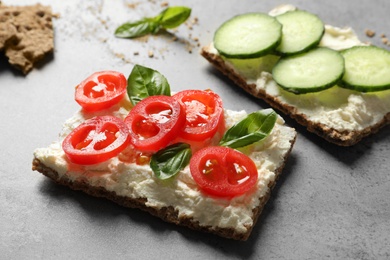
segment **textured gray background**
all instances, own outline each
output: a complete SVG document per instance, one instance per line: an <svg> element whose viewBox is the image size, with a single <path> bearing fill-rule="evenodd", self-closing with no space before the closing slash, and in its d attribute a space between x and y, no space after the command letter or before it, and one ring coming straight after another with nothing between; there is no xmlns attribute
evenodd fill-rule
<svg viewBox="0 0 390 260"><path fill-rule="evenodd" d="M74 86L93 72L106 69L118 70L128 75L136 63L154 68L166 76L174 91L191 88L211 88L221 95L227 108L252 111L268 107L264 102L256 100L236 87L217 72L199 55L196 37L202 46L210 43L214 31L222 22L236 14L252 11L266 12L285 1L245 0L211 0L169 1L170 5L186 5L193 9L192 18L198 17L199 23L190 28L183 25L174 34L180 40L173 42L172 35L162 35L141 40L129 40L115 39L111 33L114 27L125 21L156 14L161 10L160 1L142 1L98 0L94 1L58 0L3 0L4 4L24 5L39 2L50 6L61 16L55 20L55 53L25 77L10 67L1 55L0 62L0 109L1 127L0 142L2 151L0 173L0 259L263 259L390 259L390 177L389 172L390 128L386 127L377 134L350 148L342 148L326 143L286 117L286 122L297 129L299 136L285 169L249 240L245 242L231 241L168 224L141 211L123 208L105 200L100 200L54 184L43 176L31 170L32 153L35 148L46 146L56 139L64 121L79 108L73 100ZM351 25L363 41L371 41L383 47L379 34L383 33L390 36L389 0L326 1L290 0L290 3L319 15L326 23L342 27ZM377 31L377 36L369 40L364 32L366 28ZM126 7L125 3L137 3L135 8ZM188 50L188 45L194 47L191 54ZM148 56L149 51L154 53L153 57Z"/></svg>

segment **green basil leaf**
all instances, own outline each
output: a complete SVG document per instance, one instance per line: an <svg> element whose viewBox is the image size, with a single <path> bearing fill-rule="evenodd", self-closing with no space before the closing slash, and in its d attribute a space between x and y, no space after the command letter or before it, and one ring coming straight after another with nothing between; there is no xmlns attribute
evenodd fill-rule
<svg viewBox="0 0 390 260"><path fill-rule="evenodd" d="M157 71L150 68L139 65L135 65L133 69L128 78L128 83L127 89L128 95L132 104L135 105L144 98L155 95L164 95L171 96L170 88L169 84L167 80L162 74Z"/></svg>
<svg viewBox="0 0 390 260"><path fill-rule="evenodd" d="M157 178L162 179L167 179L172 177L177 174L177 173L188 165L192 154L191 150L189 145L185 143L178 143L169 146L159 151L153 155L150 162L150 166Z"/></svg>
<svg viewBox="0 0 390 260"><path fill-rule="evenodd" d="M176 28L187 20L191 13L191 9L187 7L181 6L176 6L172 7L168 7L155 17L147 18L142 19L138 21L125 23L121 25L115 30L114 35L120 38L134 38L142 36L149 34L155 34L159 32L161 28L166 29Z"/></svg>
<svg viewBox="0 0 390 260"><path fill-rule="evenodd" d="M220 146L227 146L233 148L238 148L246 146L263 139L269 135L274 126L278 116L272 109L265 109L250 114L245 118L228 129L220 142Z"/></svg>
<svg viewBox="0 0 390 260"><path fill-rule="evenodd" d="M116 29L114 35L120 38L134 38L142 36L149 34L154 34L158 32L160 28L159 23L154 20L149 18L147 18L131 23L127 23L123 24Z"/></svg>
<svg viewBox="0 0 390 260"><path fill-rule="evenodd" d="M169 7L162 12L161 13L162 16L160 20L160 24L162 28L167 29L175 28L177 27L186 21L191 14L191 9L187 7L181 6L176 6L172 7Z"/></svg>

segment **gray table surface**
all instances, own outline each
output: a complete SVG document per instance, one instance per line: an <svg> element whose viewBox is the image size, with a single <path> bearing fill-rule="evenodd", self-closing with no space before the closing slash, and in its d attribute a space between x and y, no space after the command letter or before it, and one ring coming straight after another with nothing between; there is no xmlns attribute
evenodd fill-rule
<svg viewBox="0 0 390 260"><path fill-rule="evenodd" d="M39 2L52 7L59 17L54 20L55 34L55 53L26 76L11 68L2 54L0 60L1 167L0 174L0 259L260 259L390 259L390 176L389 172L390 128L387 127L353 147L342 148L325 142L286 117L286 123L297 129L299 136L284 171L249 240L245 242L232 241L169 224L138 210L123 208L108 201L99 199L56 185L42 175L30 169L34 148L47 146L57 138L63 122L79 108L73 99L75 85L95 71L108 69L120 71L128 76L135 63L156 69L166 76L173 90L196 88L202 89L211 88L221 95L228 109L253 111L268 107L264 102L255 99L236 87L208 64L199 54L200 47L211 42L214 31L222 22L236 14L254 11L266 12L285 1L245 0L212 0L168 1L170 5L186 5L193 9L190 23L182 26L171 34L135 40L116 39L113 35L114 28L123 22L157 14L163 8L161 0L139 1L103 0L88 1L66 0L2 0L5 5L24 5ZM389 0L324 1L292 0L289 3L319 15L326 23L340 27L352 26L361 39L389 49L382 44L380 34L390 35ZM368 38L365 34L366 28L378 32L374 38ZM196 16L199 23L192 23Z"/></svg>

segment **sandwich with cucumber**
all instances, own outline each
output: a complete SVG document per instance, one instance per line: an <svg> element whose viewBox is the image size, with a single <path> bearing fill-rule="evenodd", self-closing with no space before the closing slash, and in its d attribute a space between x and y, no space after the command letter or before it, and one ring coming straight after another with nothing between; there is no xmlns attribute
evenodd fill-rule
<svg viewBox="0 0 390 260"><path fill-rule="evenodd" d="M269 105L294 119L312 132L335 144L342 146L351 146L390 123L390 51L360 41L352 28L341 28L325 24L317 15L290 5L282 5L266 13L250 13L240 14L224 22L216 29L212 43L202 48L201 55L239 86L254 96L265 100Z"/></svg>

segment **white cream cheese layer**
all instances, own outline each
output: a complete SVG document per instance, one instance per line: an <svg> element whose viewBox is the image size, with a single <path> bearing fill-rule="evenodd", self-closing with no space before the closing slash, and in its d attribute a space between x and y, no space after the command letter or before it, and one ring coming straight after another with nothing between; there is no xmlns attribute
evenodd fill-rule
<svg viewBox="0 0 390 260"><path fill-rule="evenodd" d="M284 121L279 118L271 134L260 143L246 147L243 151L254 160L258 169L259 179L256 187L246 194L230 200L214 198L204 194L199 190L190 173L188 166L171 179L165 181L156 178L148 165L139 165L122 161L120 155L100 164L89 166L82 166L73 164L68 161L61 147L61 143L65 136L86 119L98 115L97 113L89 114L79 112L66 121L59 139L48 147L36 149L33 155L45 165L58 172L60 177L65 175L72 180L83 180L93 186L100 186L119 195L134 198L147 198L146 206L157 208L172 206L179 212L179 216L192 217L195 221L199 221L200 225L224 228L232 228L239 232L245 233L252 224L253 209L259 205L259 199L268 192L270 182L275 180L275 170L280 167L291 146L291 142L295 137L295 130L284 125ZM246 116L246 111L233 111L225 110L226 126L229 127ZM121 104L104 113L114 115L123 119L128 113L129 100L123 100Z"/></svg>
<svg viewBox="0 0 390 260"><path fill-rule="evenodd" d="M304 114L310 120L316 123L321 123L331 128L341 131L360 131L381 121L390 110L390 90L370 93L364 93L343 88L336 86L320 92L296 95L286 91L280 88L273 79L271 73L273 65L277 62L278 57L271 55L260 58L245 60L229 59L225 59L227 65L244 77L248 84L255 84L256 88L254 92L264 91L268 94L274 96L280 103L295 107L298 114ZM367 45L359 40L357 36L351 28L341 28L325 25L325 32L319 46L325 46L337 50L343 50L358 45ZM277 15L296 8L290 5L283 5L271 11L270 15ZM218 54L212 43L209 48L210 53Z"/></svg>

